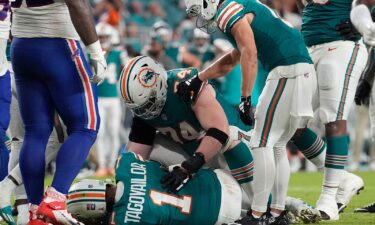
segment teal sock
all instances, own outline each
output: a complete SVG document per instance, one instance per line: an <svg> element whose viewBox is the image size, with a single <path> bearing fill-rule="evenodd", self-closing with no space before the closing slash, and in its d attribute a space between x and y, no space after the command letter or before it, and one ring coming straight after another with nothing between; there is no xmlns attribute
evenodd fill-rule
<svg viewBox="0 0 375 225"><path fill-rule="evenodd" d="M224 153L224 156L233 176L238 182L240 184L251 182L253 179L253 171L254 167L253 158L249 148L248 147L245 143L241 142L233 148Z"/></svg>
<svg viewBox="0 0 375 225"><path fill-rule="evenodd" d="M335 169L344 169L345 166L347 162L349 147L348 136L341 136L337 137L328 137L327 140L327 151L326 156L325 167Z"/></svg>
<svg viewBox="0 0 375 225"><path fill-rule="evenodd" d="M310 160L315 158L321 154L324 150L326 147L325 142L311 130L307 128L300 138L293 140L295 145L297 146L299 150L303 153L306 158Z"/></svg>

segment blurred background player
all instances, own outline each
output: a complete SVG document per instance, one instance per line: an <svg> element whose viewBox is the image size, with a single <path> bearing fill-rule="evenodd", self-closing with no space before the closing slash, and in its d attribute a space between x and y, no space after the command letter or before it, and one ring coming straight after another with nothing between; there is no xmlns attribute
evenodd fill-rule
<svg viewBox="0 0 375 225"><path fill-rule="evenodd" d="M14 37L11 50L11 59L14 70L21 115L25 129L25 136L20 156L20 166L24 183L30 206L30 220L29 225L46 223L40 219L57 224L80 224L66 211L65 198L71 184L87 156L90 149L95 140L100 121L97 105L96 85L102 81L106 66L105 58L96 33L88 1L67 0L63 2L40 1L36 3L27 1L18 0L12 3L13 15L12 33ZM52 184L44 194L45 150L53 125L53 116L56 109L67 127L68 137L60 149L56 159L56 170ZM86 62L79 41L80 37L90 52L90 65Z"/></svg>
<svg viewBox="0 0 375 225"><path fill-rule="evenodd" d="M97 33L106 58L108 67L102 84L97 88L98 96L98 105L101 118L101 128L98 133L96 144L98 163L98 168L95 175L99 177L106 176L114 176L114 167L120 148L120 132L122 111L120 97L119 99L117 83L121 71L126 62L127 58L126 54L122 51L117 50L113 48L113 40L117 34L114 28L105 22L101 22L95 26Z"/></svg>

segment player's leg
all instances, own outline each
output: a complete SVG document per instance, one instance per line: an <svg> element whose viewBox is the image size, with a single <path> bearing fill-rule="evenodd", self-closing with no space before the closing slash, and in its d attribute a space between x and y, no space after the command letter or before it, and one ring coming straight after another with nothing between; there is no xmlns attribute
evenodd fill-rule
<svg viewBox="0 0 375 225"><path fill-rule="evenodd" d="M52 39L44 42L51 46L42 53L49 55L49 66L45 68L46 72L50 79L46 80L48 89L55 107L67 128L68 136L58 152L56 159L56 170L51 187L47 189L45 197L39 207L37 213L45 219L55 223L76 223L78 222L67 213L65 204L66 198L69 188L87 157L90 149L96 138L100 120L97 105L96 84L91 84L90 79L92 75L88 65L84 58L83 51L80 47L78 41L61 39Z"/></svg>
<svg viewBox="0 0 375 225"><path fill-rule="evenodd" d="M111 106L108 103L106 98L99 98L98 100L98 104L101 120L101 128L98 133L98 136L96 142L96 148L98 164L99 167L94 175L99 177L106 176L107 174L106 168L108 152L110 151L110 146L111 146L108 133L109 131L109 126L108 121L110 116L108 112L109 111Z"/></svg>
<svg viewBox="0 0 375 225"><path fill-rule="evenodd" d="M331 47L337 48L331 52L326 49L322 49L323 53L317 66L317 71L319 83L320 105L320 119L326 126L327 147L322 192L317 204L317 208L322 212L322 219L336 220L339 218L336 203L336 196L346 163L347 159L349 146L346 125L346 121L353 98L358 80L365 66L367 55L365 47L357 43L351 42L334 42ZM345 66L342 65L345 61Z"/></svg>
<svg viewBox="0 0 375 225"><path fill-rule="evenodd" d="M119 152L120 148L120 135L119 135L121 127L121 102L119 98L112 98L111 101L110 117L109 124L109 134L112 145L111 149L109 150L111 151L109 156L110 156L109 164L107 167L109 176L110 175L115 175L114 170L115 163L118 157Z"/></svg>

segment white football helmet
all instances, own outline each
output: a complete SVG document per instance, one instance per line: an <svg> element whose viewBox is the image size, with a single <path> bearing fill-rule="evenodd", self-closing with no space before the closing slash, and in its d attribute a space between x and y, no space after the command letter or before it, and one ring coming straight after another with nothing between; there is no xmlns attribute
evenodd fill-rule
<svg viewBox="0 0 375 225"><path fill-rule="evenodd" d="M120 80L120 90L123 98L126 104L133 112L137 116L143 119L149 120L159 116L165 104L167 96L167 73L163 66L147 56L139 56L130 60L121 73Z"/></svg>
<svg viewBox="0 0 375 225"><path fill-rule="evenodd" d="M101 22L96 25L96 31L99 38L100 40L101 45L103 49L108 49L111 47L114 36L116 31L115 30L111 25L105 22ZM100 39L102 37L106 38L104 40Z"/></svg>
<svg viewBox="0 0 375 225"><path fill-rule="evenodd" d="M99 221L104 221L107 215L105 193L106 187L106 183L103 181L89 179L85 179L72 185L68 193L67 200L67 207L71 214L80 221L85 222L85 224L100 224Z"/></svg>
<svg viewBox="0 0 375 225"><path fill-rule="evenodd" d="M215 25L214 18L217 12L218 7L220 0L185 0L185 4L187 9L186 11L189 17L197 17L196 24L197 27L204 30L206 32L211 33L215 32Z"/></svg>

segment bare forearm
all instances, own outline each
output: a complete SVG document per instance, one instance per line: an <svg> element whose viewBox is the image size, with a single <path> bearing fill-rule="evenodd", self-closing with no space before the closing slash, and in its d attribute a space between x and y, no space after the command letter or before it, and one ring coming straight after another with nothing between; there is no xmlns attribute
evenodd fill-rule
<svg viewBox="0 0 375 225"><path fill-rule="evenodd" d="M229 52L223 56L216 61L211 65L204 70L199 74L199 78L202 80L208 80L217 78L225 76L236 66L238 62L235 58L236 53L230 52Z"/></svg>
<svg viewBox="0 0 375 225"><path fill-rule="evenodd" d="M203 138L197 150L197 152L201 152L205 157L205 160L206 162L213 158L214 156L218 154L219 150L222 148L222 144L217 140L214 138L207 136Z"/></svg>
<svg viewBox="0 0 375 225"><path fill-rule="evenodd" d="M98 39L95 28L95 25L93 19L93 15L88 0L65 0L69 10L71 19L75 28L81 39L86 46L91 44L97 41Z"/></svg>
<svg viewBox="0 0 375 225"><path fill-rule="evenodd" d="M246 96L246 97L251 95L255 81L256 76L257 72L257 59L256 54L254 55L253 53L247 54L248 53L243 53L240 60L242 73L242 96Z"/></svg>

